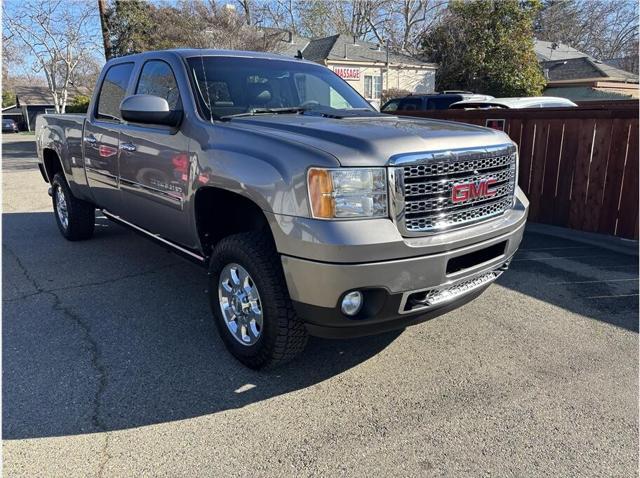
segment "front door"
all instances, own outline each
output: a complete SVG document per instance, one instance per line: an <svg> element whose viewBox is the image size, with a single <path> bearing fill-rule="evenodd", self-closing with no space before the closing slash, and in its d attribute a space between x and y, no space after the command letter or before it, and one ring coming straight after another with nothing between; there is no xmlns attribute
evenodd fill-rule
<svg viewBox="0 0 640 478"><path fill-rule="evenodd" d="M104 76L97 99L97 107L95 111L91 112L85 125L83 141L84 153L84 164L88 183L97 206L116 214L122 211L119 184L119 137L122 124L119 108L120 102L124 99L133 69L134 64L129 62L111 66Z"/></svg>
<svg viewBox="0 0 640 478"><path fill-rule="evenodd" d="M159 125L145 125L128 123L121 133L120 140L120 184L123 200L127 208L126 218L138 226L179 244L190 246L192 242L189 217L184 208L188 190L190 168L188 138L177 128ZM181 98L172 68L167 62L160 60L148 60L142 67L134 94L146 94L165 98L172 110L183 108Z"/></svg>

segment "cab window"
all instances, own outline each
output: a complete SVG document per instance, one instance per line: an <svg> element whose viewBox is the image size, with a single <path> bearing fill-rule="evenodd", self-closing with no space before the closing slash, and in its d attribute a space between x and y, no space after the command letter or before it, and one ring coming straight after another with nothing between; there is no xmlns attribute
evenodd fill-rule
<svg viewBox="0 0 640 478"><path fill-rule="evenodd" d="M96 117L102 119L120 121L120 104L125 97L134 64L132 63L124 63L112 66L108 70L102 83L98 98Z"/></svg>
<svg viewBox="0 0 640 478"><path fill-rule="evenodd" d="M168 102L170 110L174 110L179 109L180 97L175 77L170 67L166 62L159 60L152 60L145 63L141 72L136 90L136 94L140 94L151 95L163 98Z"/></svg>

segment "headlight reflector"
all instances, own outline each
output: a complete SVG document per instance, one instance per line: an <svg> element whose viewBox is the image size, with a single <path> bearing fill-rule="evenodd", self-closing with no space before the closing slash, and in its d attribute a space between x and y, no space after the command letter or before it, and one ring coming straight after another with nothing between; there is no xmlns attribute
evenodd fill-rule
<svg viewBox="0 0 640 478"><path fill-rule="evenodd" d="M387 217L387 189L386 170L382 168L349 168L331 169L311 168L308 173L308 187L313 217L330 219L341 218Z"/></svg>

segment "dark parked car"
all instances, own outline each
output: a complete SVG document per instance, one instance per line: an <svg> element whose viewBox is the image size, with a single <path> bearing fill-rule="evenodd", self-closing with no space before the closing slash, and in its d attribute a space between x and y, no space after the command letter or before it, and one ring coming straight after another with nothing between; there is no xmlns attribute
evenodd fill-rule
<svg viewBox="0 0 640 478"><path fill-rule="evenodd" d="M395 98L391 99L384 104L380 111L384 113L392 113L398 111L412 111L439 110L448 109L451 104L465 100L484 101L493 99L493 97L488 95L475 94L470 92L447 92L443 93L418 95L412 95L401 98Z"/></svg>
<svg viewBox="0 0 640 478"><path fill-rule="evenodd" d="M19 130L17 123L14 120L10 119L3 119L2 122L2 132L5 133L7 132L12 133L17 133Z"/></svg>

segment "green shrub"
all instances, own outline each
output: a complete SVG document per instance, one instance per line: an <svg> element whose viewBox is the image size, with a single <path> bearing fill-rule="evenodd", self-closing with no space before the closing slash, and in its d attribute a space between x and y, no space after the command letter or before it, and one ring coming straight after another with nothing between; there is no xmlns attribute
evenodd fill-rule
<svg viewBox="0 0 640 478"><path fill-rule="evenodd" d="M541 6L540 0L467 1L452 0L440 24L426 34L422 42L424 56L439 64L436 78L437 90L449 90L460 89L502 97L540 95L545 85L545 81L533 48L533 22Z"/></svg>
<svg viewBox="0 0 640 478"><path fill-rule="evenodd" d="M66 113L85 113L87 112L90 100L90 97L83 95L78 95L72 99L71 103L66 106Z"/></svg>

